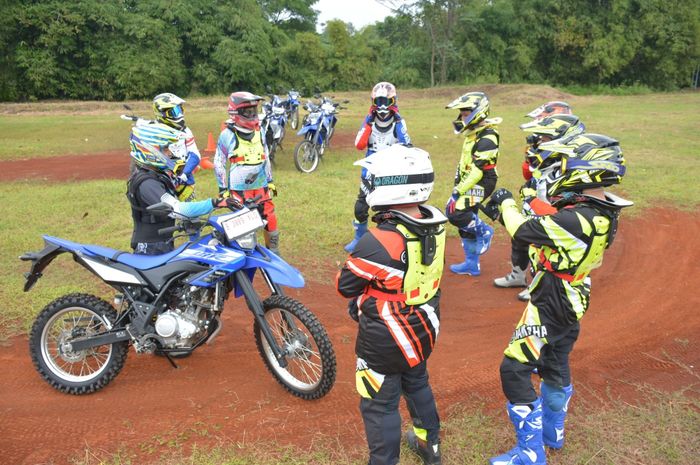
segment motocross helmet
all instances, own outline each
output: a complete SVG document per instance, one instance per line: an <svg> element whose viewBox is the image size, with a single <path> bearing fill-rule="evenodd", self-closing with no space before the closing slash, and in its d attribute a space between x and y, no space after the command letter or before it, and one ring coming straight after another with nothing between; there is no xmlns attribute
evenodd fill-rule
<svg viewBox="0 0 700 465"><path fill-rule="evenodd" d="M536 108L527 114L525 115L531 118L536 119L544 118L551 115L558 114L572 114L572 109L570 105L565 102L561 101L550 101Z"/></svg>
<svg viewBox="0 0 700 465"><path fill-rule="evenodd" d="M427 201L432 191L434 182L434 173L429 154L422 149L396 144L355 162L354 165L364 167L367 171L369 191L366 197L367 204L374 210L380 210L400 205L416 205Z"/></svg>
<svg viewBox="0 0 700 465"><path fill-rule="evenodd" d="M393 114L398 112L396 90L395 86L388 82L380 82L374 86L371 94L372 102L372 109L375 113L378 120L384 122L389 121L393 115Z"/></svg>
<svg viewBox="0 0 700 465"><path fill-rule="evenodd" d="M546 184L547 197L552 200L567 193L580 193L585 190L600 187L605 187L620 183L626 172L625 160L618 141L606 136L595 134L580 134L563 139L542 143L539 147L543 161L538 168L536 176Z"/></svg>
<svg viewBox="0 0 700 465"><path fill-rule="evenodd" d="M574 115L555 114L551 116L531 121L520 125L520 129L530 134L526 139L528 144L535 147L542 142L544 142L583 133L586 130L584 124Z"/></svg>
<svg viewBox="0 0 700 465"><path fill-rule="evenodd" d="M178 167L182 165L182 161L172 153L171 145L177 145L182 141L183 133L165 124L157 123L155 124L137 125L132 128L130 139L130 155L138 166L147 169L164 172L168 171L177 172Z"/></svg>
<svg viewBox="0 0 700 465"><path fill-rule="evenodd" d="M156 120L161 123L179 130L184 130L186 126L185 123L183 105L186 101L171 93L163 93L156 96L153 101L153 108Z"/></svg>
<svg viewBox="0 0 700 465"><path fill-rule="evenodd" d="M454 100L445 107L447 109L458 109L459 113L456 120L452 122L455 134L459 134L468 129L473 128L487 118L489 114L490 106L488 98L483 92L469 92Z"/></svg>
<svg viewBox="0 0 700 465"><path fill-rule="evenodd" d="M260 129L260 124L257 107L259 102L263 101L264 98L248 92L241 91L232 93L229 97L228 106L228 113L235 128L240 131L246 133L250 133Z"/></svg>

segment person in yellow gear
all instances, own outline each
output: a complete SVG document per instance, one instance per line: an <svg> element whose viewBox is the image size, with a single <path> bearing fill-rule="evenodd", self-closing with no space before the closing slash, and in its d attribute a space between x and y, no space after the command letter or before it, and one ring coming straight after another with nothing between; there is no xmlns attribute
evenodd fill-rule
<svg viewBox="0 0 700 465"><path fill-rule="evenodd" d="M568 114L556 114L534 120L520 125L520 129L529 134L526 139L528 143L523 170L523 175L526 180L520 190L524 214L529 217L535 217L553 213L557 210L547 202L545 193L541 189L538 193L538 179L532 176L533 167L538 165L538 147L541 143L564 138L583 133L586 128L577 116ZM511 240L511 271L503 277L494 279L494 285L500 288L527 287L528 251L528 245ZM529 292L526 288L518 294L517 299L524 301L529 300Z"/></svg>
<svg viewBox="0 0 700 465"><path fill-rule="evenodd" d="M425 464L442 464L439 436L440 423L432 390L428 381L427 360L433 349L440 330L440 283L444 262L446 217L437 209L425 204L433 188L434 174L428 153L422 150L394 144L355 163L367 170L367 203L376 213L371 219L378 224L361 237L336 278L337 289L342 296L349 298L349 314L359 325L355 349L357 357L356 386L361 397L360 406L369 448L371 465L393 465L398 464L401 438L400 397L403 392L414 426L405 434L409 447L419 454Z"/></svg>
<svg viewBox="0 0 700 465"><path fill-rule="evenodd" d="M503 188L494 192L484 211L492 220L500 219L513 239L529 245L530 260L537 271L530 288L531 297L505 351L500 370L502 386L506 397L508 413L516 431L517 445L508 452L490 459L491 465L546 465L544 446L560 449L564 441L564 421L573 389L569 364L569 355L579 335L579 321L588 309L590 296L590 272L601 265L605 250L613 244L620 210L633 204L602 189L620 183L626 170L624 157L617 141L608 137L594 134L582 134L570 138L543 143L539 147L542 162L534 174L544 182L548 200L557 210L555 214L529 219L520 212L510 192ZM537 368L542 381L539 396L531 383L532 368Z"/></svg>
<svg viewBox="0 0 700 465"><path fill-rule="evenodd" d="M489 249L493 233L493 228L481 220L478 215L479 205L494 191L498 176L496 168L499 151L499 134L496 126L503 120L499 118L488 118L490 107L488 97L482 92L469 92L452 101L446 108L459 110L458 118L453 122L454 134L465 134L465 139L456 172L453 192L446 206L446 213L450 223L458 228L465 256L465 262L449 266L452 273L480 276L480 256Z"/></svg>
<svg viewBox="0 0 700 465"><path fill-rule="evenodd" d="M267 221L264 232L266 247L279 255L279 234L275 209L272 197L277 195L277 189L273 181L271 166L261 133L257 107L259 102L265 99L249 92L234 92L229 96L228 111L230 118L219 136L214 159L214 168L220 195L230 195L242 204L248 199L260 196L259 207L262 218ZM227 161L230 167L227 172Z"/></svg>

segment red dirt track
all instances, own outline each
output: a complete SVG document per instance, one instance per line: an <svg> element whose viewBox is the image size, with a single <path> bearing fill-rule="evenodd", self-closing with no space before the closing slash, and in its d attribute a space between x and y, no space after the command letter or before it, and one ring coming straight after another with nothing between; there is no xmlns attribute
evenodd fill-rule
<svg viewBox="0 0 700 465"><path fill-rule="evenodd" d="M267 372L255 348L252 331L252 318L240 300L228 301L223 329L213 344L199 349L192 357L178 361L180 368L176 371L164 359L130 352L124 370L109 386L95 394L78 398L53 391L34 370L29 356L26 337L15 337L9 346L0 348L0 362L6 375L0 387L0 464L68 464L72 458L84 457L86 448L105 455L121 448L141 456L133 463L156 463L167 441L179 441L187 450L196 443L199 448L264 440L308 448L318 441L342 441L342 445L361 445L364 439L354 386L354 347L355 323L346 316L345 305L332 286L316 283L307 269L307 288L289 292L318 314L332 339L338 360L338 380L327 397L313 402L299 400L286 393ZM700 214L655 209L633 220L623 215L616 242L606 255L603 267L593 273L592 305L582 322L581 335L572 356L572 372L579 396L634 399L637 382L670 391L698 382L682 365L697 367L700 363L698 344L700 296L696 282L700 252ZM514 298L518 290L495 289L491 280L509 269L509 244L502 232L482 262L482 277L471 278L444 273L441 336L430 362L431 382L443 417L459 402L467 409L485 402L489 408L499 408L503 402L498 373L503 350L525 305ZM448 264L459 260L459 245L454 239L448 243ZM41 161L42 173L51 172L51 179L64 179L47 168L48 158ZM69 165L73 178L86 179L86 174L75 173L77 164ZM105 177L125 177L106 167ZM691 244L680 251L677 244Z"/></svg>

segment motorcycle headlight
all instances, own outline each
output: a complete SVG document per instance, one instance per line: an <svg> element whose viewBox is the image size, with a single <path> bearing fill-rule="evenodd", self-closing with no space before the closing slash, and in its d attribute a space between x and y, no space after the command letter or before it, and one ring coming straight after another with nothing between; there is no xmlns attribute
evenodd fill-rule
<svg viewBox="0 0 700 465"><path fill-rule="evenodd" d="M240 237L235 240L241 248L248 249L254 249L257 243L255 231L248 234Z"/></svg>

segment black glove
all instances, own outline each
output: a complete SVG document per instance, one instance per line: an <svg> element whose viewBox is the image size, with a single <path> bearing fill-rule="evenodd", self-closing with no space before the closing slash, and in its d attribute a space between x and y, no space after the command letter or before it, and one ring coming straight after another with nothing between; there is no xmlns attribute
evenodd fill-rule
<svg viewBox="0 0 700 465"><path fill-rule="evenodd" d="M500 220L501 220L501 213L498 205L492 199L485 205L480 205L480 208L483 213L494 222Z"/></svg>
<svg viewBox="0 0 700 465"><path fill-rule="evenodd" d="M237 197L233 196L223 196L225 197L212 198L211 200L214 208L228 208L232 210L241 210L244 206Z"/></svg>
<svg viewBox="0 0 700 465"><path fill-rule="evenodd" d="M500 188L493 193L490 198L490 203L492 202L499 206L507 199L512 199L513 197L512 193L508 189Z"/></svg>
<svg viewBox="0 0 700 465"><path fill-rule="evenodd" d="M348 313L349 315L354 321L359 322L359 309L357 305L357 300L358 299L354 298L348 301Z"/></svg>

